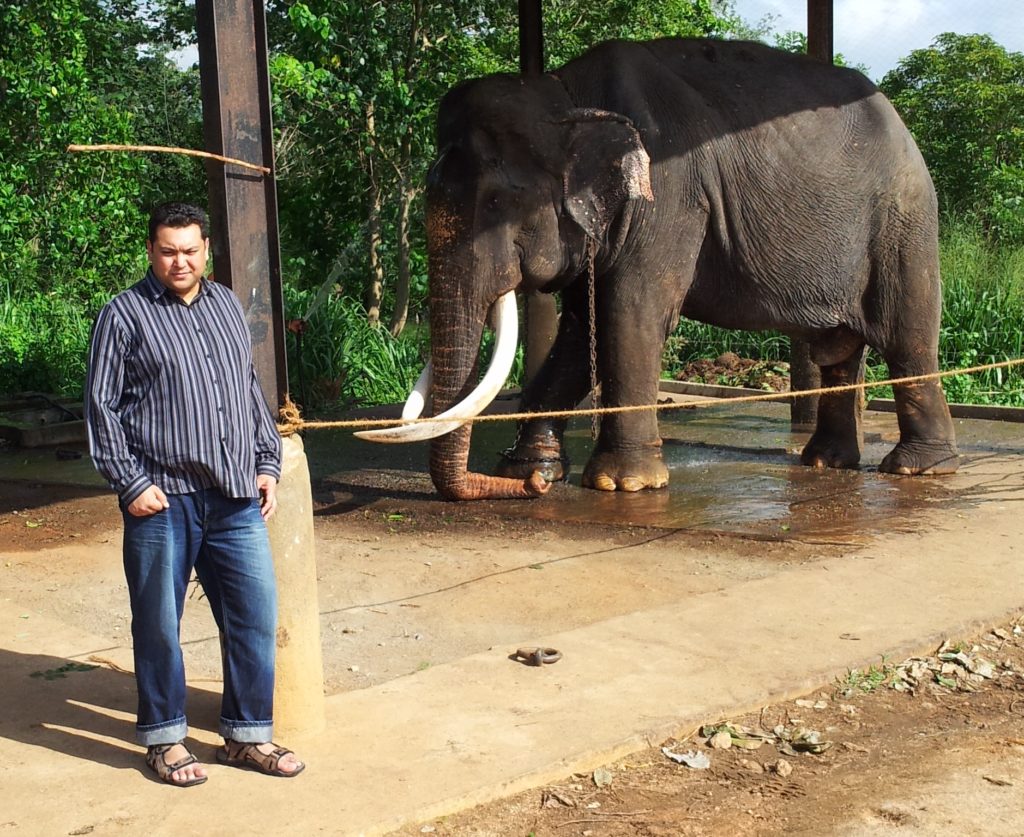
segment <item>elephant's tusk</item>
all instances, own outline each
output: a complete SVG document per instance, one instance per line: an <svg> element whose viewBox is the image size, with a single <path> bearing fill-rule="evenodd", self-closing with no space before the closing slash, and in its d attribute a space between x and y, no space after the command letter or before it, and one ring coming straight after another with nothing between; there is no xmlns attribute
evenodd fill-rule
<svg viewBox="0 0 1024 837"><path fill-rule="evenodd" d="M419 418L423 411L432 381L432 367L429 359L408 397L404 405L401 418L406 421Z"/></svg>
<svg viewBox="0 0 1024 837"><path fill-rule="evenodd" d="M356 432L355 436L372 441L387 443L401 443L426 440L449 433L479 414L491 403L506 381L514 360L518 337L518 318L515 293L511 290L496 302L495 345L491 364L476 388L462 401L442 413L433 421ZM425 395L416 395L423 383L425 392L431 375L429 363L406 402L402 416L406 420L416 417L422 412Z"/></svg>

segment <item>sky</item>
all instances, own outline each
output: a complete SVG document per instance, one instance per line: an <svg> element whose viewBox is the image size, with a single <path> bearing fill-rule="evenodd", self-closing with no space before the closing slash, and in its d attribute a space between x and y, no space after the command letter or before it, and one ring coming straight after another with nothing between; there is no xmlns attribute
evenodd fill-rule
<svg viewBox="0 0 1024 837"><path fill-rule="evenodd" d="M989 34L1001 45L1014 52L1024 52L1024 0L834 0L834 35L835 51L843 54L848 64L867 66L869 77L877 81L913 50L930 47L936 36L945 32ZM757 24L767 13L776 16L771 29L780 32L795 30L806 32L807 0L734 0L734 9L745 21Z"/></svg>

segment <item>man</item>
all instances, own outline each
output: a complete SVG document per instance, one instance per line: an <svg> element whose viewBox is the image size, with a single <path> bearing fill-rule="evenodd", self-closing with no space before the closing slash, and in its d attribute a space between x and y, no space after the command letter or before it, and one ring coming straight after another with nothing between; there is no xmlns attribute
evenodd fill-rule
<svg viewBox="0 0 1024 837"><path fill-rule="evenodd" d="M194 568L221 632L224 687L219 731L225 740L217 761L290 778L305 768L292 752L271 743L276 617L276 589L265 522L275 511L281 456L281 442L254 373L250 337L239 301L229 290L203 278L209 248L207 215L198 207L176 203L159 206L151 214L146 248L151 266L143 279L110 301L99 313L93 332L86 389L86 415L91 453L97 468L117 493L124 518L123 558L132 611L132 630L138 698L137 741L147 747L146 762L161 780L180 787L206 782L207 770L186 747L185 681L179 631L187 584Z"/></svg>

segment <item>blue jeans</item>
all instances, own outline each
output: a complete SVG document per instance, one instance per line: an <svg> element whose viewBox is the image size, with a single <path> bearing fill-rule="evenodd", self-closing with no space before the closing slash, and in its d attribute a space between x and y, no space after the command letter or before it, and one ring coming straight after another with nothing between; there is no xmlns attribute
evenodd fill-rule
<svg viewBox="0 0 1024 837"><path fill-rule="evenodd" d="M276 586L266 526L260 514L258 500L226 498L218 489L206 489L189 494L168 495L169 508L150 517L135 517L124 511L124 564L132 611L132 632L138 697L137 742L149 746L180 741L186 736L185 675L179 633L187 586L194 567L220 630L224 685L219 732L224 738L257 743L271 741L276 629Z"/></svg>

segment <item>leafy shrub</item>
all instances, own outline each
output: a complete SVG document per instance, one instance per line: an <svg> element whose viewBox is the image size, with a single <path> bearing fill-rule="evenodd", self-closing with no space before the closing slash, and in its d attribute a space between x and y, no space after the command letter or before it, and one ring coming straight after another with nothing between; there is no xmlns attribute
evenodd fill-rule
<svg viewBox="0 0 1024 837"><path fill-rule="evenodd" d="M292 397L308 409L341 408L404 402L430 356L429 329L425 323L411 323L397 339L382 327L369 325L362 302L333 292L315 306L316 289L303 290L287 284L284 291L286 319L301 320L314 308L300 338L292 330L287 333L288 368ZM493 353L494 333L486 328L481 343L479 368L485 370ZM519 385L523 376L523 350L520 342L507 383L509 387Z"/></svg>
<svg viewBox="0 0 1024 837"><path fill-rule="evenodd" d="M986 205L982 207L980 212L991 238L1007 246L1024 246L1024 167L1020 166L1001 165L989 174L984 191L988 197Z"/></svg>
<svg viewBox="0 0 1024 837"><path fill-rule="evenodd" d="M93 318L104 300L98 297L88 307L57 293L42 294L38 293L15 300L9 295L0 301L0 393L15 393L33 391L56 394L67 397L80 397L83 391L89 340Z"/></svg>
<svg viewBox="0 0 1024 837"><path fill-rule="evenodd" d="M300 337L290 331L287 336L288 363L292 394L306 408L365 406L404 401L426 361L427 353L417 329L408 329L395 339L385 328L370 326L362 303L349 297L332 294L323 299L310 316ZM286 284L284 291L286 320L300 320L306 317L316 296L315 290L301 290Z"/></svg>

